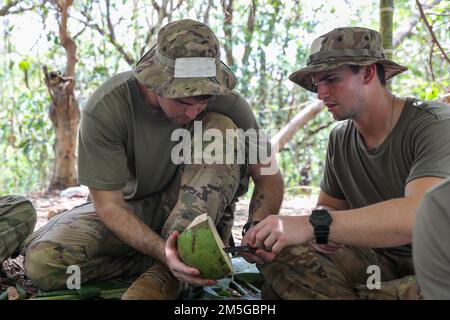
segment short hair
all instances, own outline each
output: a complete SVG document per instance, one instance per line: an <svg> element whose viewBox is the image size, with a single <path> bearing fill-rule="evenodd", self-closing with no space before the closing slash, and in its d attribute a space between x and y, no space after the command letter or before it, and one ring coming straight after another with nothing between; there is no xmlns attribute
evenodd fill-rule
<svg viewBox="0 0 450 320"><path fill-rule="evenodd" d="M197 102L206 101L210 101L216 97L212 95L198 95L200 96L196 96L190 97L195 101L199 101Z"/></svg>
<svg viewBox="0 0 450 320"><path fill-rule="evenodd" d="M379 79L382 86L385 86L386 84L385 69L384 65L380 64L381 63L376 63L376 71ZM360 65L350 65L352 64L348 65L348 66L354 74L358 73L361 70L362 66Z"/></svg>
<svg viewBox="0 0 450 320"><path fill-rule="evenodd" d="M173 98L176 100L181 100L186 99L188 98L193 100L193 101L197 103L210 102L216 99L216 95L197 95L199 96L195 96L180 98Z"/></svg>

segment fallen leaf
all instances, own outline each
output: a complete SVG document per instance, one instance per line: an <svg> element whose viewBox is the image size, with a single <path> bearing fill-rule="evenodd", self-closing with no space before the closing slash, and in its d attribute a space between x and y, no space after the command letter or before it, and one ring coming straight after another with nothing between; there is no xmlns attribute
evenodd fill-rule
<svg viewBox="0 0 450 320"><path fill-rule="evenodd" d="M49 220L58 214L59 212L52 210L50 210L47 215L47 219Z"/></svg>

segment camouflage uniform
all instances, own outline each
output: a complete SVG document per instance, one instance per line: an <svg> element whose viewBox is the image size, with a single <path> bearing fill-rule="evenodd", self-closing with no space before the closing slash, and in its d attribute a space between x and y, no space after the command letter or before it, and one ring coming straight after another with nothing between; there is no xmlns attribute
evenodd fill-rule
<svg viewBox="0 0 450 320"><path fill-rule="evenodd" d="M306 245L298 245L286 248L276 257L275 261L262 264L258 266L266 281L262 293L263 299L416 299L421 297L420 292L415 279L411 256L395 255L383 249L360 248L347 246L337 252L330 254L322 254ZM345 65L369 65L377 62L385 66L386 80L406 70L406 68L386 59L382 46L381 35L376 31L364 28L353 27L351 28L338 28L315 39L311 46L307 66L291 74L289 79L311 92L317 92L317 87L312 80L312 74L333 69ZM379 267L380 273L380 288L369 289L372 279L368 267L373 265Z"/></svg>
<svg viewBox="0 0 450 320"><path fill-rule="evenodd" d="M0 263L15 253L24 239L33 231L37 219L36 212L31 202L27 198L20 196L11 195L0 197Z"/></svg>
<svg viewBox="0 0 450 320"><path fill-rule="evenodd" d="M25 254L25 267L27 274L32 281L44 290L50 290L65 287L68 276L66 272L68 265L77 265L81 268L82 283L89 281L99 281L118 276L136 276L143 273L154 263L154 259L135 250L116 238L100 220L95 211L93 203L88 203L56 216L26 240L23 247ZM208 160L204 158L202 164L187 164L179 166L168 187L161 192L145 198L126 202L132 212L137 216L151 229L165 238L174 230L182 231L197 216L206 212L212 217L217 226L218 231L225 243L230 240L235 206L238 197L247 191L247 165L229 164L205 164ZM218 42L210 29L203 24L190 20L183 20L162 28L158 36L158 44L149 51L138 63L134 71L135 76L139 82L159 95L168 98L178 98L195 96L225 94L231 91L236 82L234 75L218 59L220 52ZM214 58L216 76L205 78L197 77L186 79L174 77L174 61L170 58L181 54L190 57L204 56ZM237 130L236 124L229 118L216 112L205 112L202 116L202 131L215 128L226 138L226 130ZM203 150L217 141L207 142L198 142L193 139L192 154L197 149ZM222 152L223 159L227 159L227 152L232 152L234 157L238 151L235 143L235 149ZM203 144L196 148L195 143Z"/></svg>
<svg viewBox="0 0 450 320"><path fill-rule="evenodd" d="M413 269L412 258L398 256L382 250L353 247L346 247L332 254L321 254L305 245L300 245L286 248L279 254L274 262L262 264L258 266L265 280L262 292L263 299L286 299L290 300L305 299L391 299L420 299L421 295L415 278ZM373 271L367 270L370 265L380 267L380 288L369 289L368 283L373 284L371 277Z"/></svg>
<svg viewBox="0 0 450 320"><path fill-rule="evenodd" d="M103 224L95 212L93 203L87 203L55 216L44 226L28 237L23 246L25 257L25 267L28 277L43 290L51 290L64 287L69 276L66 272L69 265L79 265L83 282L99 281L120 276L129 277L141 274L153 264L154 260L130 247L114 236ZM247 189L247 178L241 179L241 171L244 167L236 164L224 165L189 164L181 167L169 186L160 194L137 201L127 201L129 208L151 229L166 238L174 230L182 231L198 215L208 212L215 222L219 233L226 244L230 239L234 216L235 203L239 195ZM231 119L216 113L206 113L203 123L204 129L215 128L223 131L236 128Z"/></svg>

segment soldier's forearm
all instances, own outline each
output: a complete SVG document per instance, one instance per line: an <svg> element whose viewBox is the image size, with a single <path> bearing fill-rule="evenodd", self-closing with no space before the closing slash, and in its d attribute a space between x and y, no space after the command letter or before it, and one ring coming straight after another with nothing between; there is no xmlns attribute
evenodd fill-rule
<svg viewBox="0 0 450 320"><path fill-rule="evenodd" d="M145 254L153 257L165 263L166 259L165 254L165 240L163 239L146 225L132 212L128 208L112 202L108 207L96 211L102 221L110 231L122 241L137 250Z"/></svg>
<svg viewBox="0 0 450 320"><path fill-rule="evenodd" d="M262 220L269 215L278 214L282 201L284 193L284 183L281 174L278 172L277 174L268 176L259 177L259 179L255 181L255 187L252 196L249 208L249 220L254 220L258 221Z"/></svg>
<svg viewBox="0 0 450 320"><path fill-rule="evenodd" d="M417 205L417 201L407 198L397 198L356 209L331 212L333 219L330 229L329 241L355 246L376 248L398 246L411 243L413 222Z"/></svg>

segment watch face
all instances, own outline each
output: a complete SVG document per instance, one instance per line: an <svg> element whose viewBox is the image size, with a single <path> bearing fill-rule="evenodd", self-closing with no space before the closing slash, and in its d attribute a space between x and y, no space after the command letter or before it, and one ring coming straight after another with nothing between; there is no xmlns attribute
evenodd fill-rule
<svg viewBox="0 0 450 320"><path fill-rule="evenodd" d="M314 210L310 218L312 224L320 226L328 226L331 224L332 220L330 214L325 210Z"/></svg>

